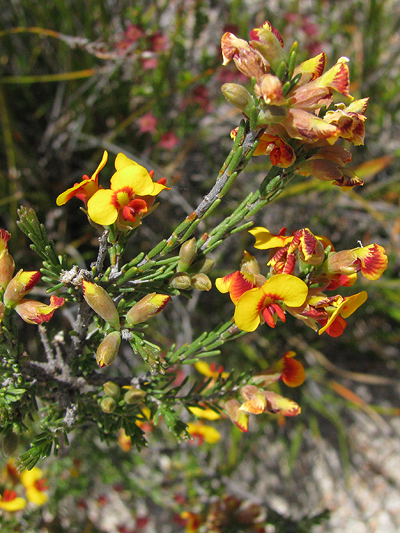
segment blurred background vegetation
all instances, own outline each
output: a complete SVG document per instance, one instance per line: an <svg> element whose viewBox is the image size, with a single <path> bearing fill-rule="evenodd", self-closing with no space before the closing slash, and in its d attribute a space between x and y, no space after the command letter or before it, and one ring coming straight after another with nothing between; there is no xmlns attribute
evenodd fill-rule
<svg viewBox="0 0 400 533"><path fill-rule="evenodd" d="M257 502L268 514L271 531L352 531L358 519L362 531L396 532L400 526L399 517L385 508L388 529L372 529L373 505L387 492L372 497L377 480L398 491L400 480L389 466L391 445L400 434L399 383L400 300L399 296L400 198L400 2L388 0L309 1L207 0L52 0L13 0L2 7L0 34L0 226L12 232L10 250L20 268L34 270L39 265L23 234L16 227L16 208L22 204L34 208L60 250L82 266L94 260L98 235L73 201L59 209L54 202L58 194L95 170L105 148L112 157L121 151L155 172L156 179L165 176L172 191L162 196L161 204L133 238L131 256L148 249L170 233L176 224L193 210L211 186L231 146L230 130L238 124L241 115L225 101L219 89L225 81L244 81L233 66L221 67L220 36L228 30L247 40L250 29L268 20L282 33L287 49L295 39L300 43L300 61L325 50L331 67L341 55L350 57L351 93L357 98L369 97L365 146L353 148L352 168L366 181L364 187L348 192L314 179L295 180L275 202L257 215L255 223L277 233L283 225L291 231L305 227L329 237L338 250L376 242L384 246L389 256L389 269L379 281L358 280L358 288L369 292L369 300L348 321L348 327L340 338L317 335L289 316L285 326L259 330L224 348L220 363L228 370L252 367L257 371L280 358L285 351L294 349L307 368L307 382L291 396L303 407L301 416L278 423L266 414L253 420L246 436L224 420L214 424L223 434L217 445L177 444L161 427L148 434L149 448L140 454L93 440L89 429L78 435L59 457L42 464L50 486L50 502L28 515L23 531L92 532L166 533L186 530L181 511L207 512L209 500L227 494ZM162 314L156 341L167 347L173 342L181 344L230 317L233 310L227 299L213 290L187 301L178 300ZM200 228L205 232L264 178L268 163L266 157L255 157L221 204L220 210ZM228 240L215 254L214 279L237 268L244 248L266 262L252 247L252 239L246 232ZM323 526L313 526L309 518L329 508L333 514ZM20 531L20 520L7 520L10 531ZM367 493L372 506L360 504ZM367 491L359 501L357 489Z"/></svg>

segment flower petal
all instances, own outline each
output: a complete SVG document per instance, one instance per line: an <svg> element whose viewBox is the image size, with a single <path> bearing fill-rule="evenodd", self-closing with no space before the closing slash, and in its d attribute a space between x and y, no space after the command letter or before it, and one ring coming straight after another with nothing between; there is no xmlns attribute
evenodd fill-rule
<svg viewBox="0 0 400 533"><path fill-rule="evenodd" d="M105 226L113 224L116 220L118 216L118 211L117 207L113 205L112 201L114 193L109 189L100 189L88 200L88 214L91 220L96 223Z"/></svg>

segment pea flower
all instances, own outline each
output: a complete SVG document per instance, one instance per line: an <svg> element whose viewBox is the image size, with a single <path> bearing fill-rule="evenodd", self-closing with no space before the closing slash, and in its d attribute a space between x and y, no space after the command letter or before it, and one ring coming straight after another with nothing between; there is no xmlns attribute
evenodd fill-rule
<svg viewBox="0 0 400 533"><path fill-rule="evenodd" d="M298 360L294 359L296 353L292 351L287 351L280 360L269 368L255 375L253 380L256 380L258 386L266 387L279 380L282 380L288 387L296 387L302 385L305 380L305 371L303 365Z"/></svg>
<svg viewBox="0 0 400 533"><path fill-rule="evenodd" d="M99 172L102 170L107 162L108 156L108 152L104 151L101 161L93 175L89 178L88 176L84 175L81 182L74 185L74 186L58 196L55 203L59 206L63 205L72 198L76 197L84 202L86 207L89 200L98 189L99 191L98 178Z"/></svg>
<svg viewBox="0 0 400 533"><path fill-rule="evenodd" d="M166 188L163 182L154 183L151 176L146 169L137 163L131 160L123 154L119 153L116 158L115 163L116 172L111 176L111 189L98 189L89 199L87 204L89 217L94 222L104 226L108 226L117 222L118 226L123 229L131 229L139 225L142 217L148 212L154 201L154 197Z"/></svg>
<svg viewBox="0 0 400 533"><path fill-rule="evenodd" d="M30 470L25 470L21 475L21 481L24 486L26 490L26 495L28 500L34 503L39 506L44 505L48 499L48 494L44 491L48 488L46 479L42 477L42 472L38 467L34 467Z"/></svg>
<svg viewBox="0 0 400 533"><path fill-rule="evenodd" d="M44 322L48 322L52 317L55 310L61 307L65 302L64 298L53 295L51 296L49 305L33 300L26 299L23 297L31 291L40 279L40 273L37 271L24 271L21 269L9 282L5 290L3 297L3 302L0 306L0 318L3 318L6 308L14 308L25 322L33 324L40 324Z"/></svg>
<svg viewBox="0 0 400 533"><path fill-rule="evenodd" d="M193 437L197 437L199 446L205 442L209 444L214 444L220 440L222 435L218 432L215 428L200 421L196 421L198 422L188 424L187 429L188 433Z"/></svg>
<svg viewBox="0 0 400 533"><path fill-rule="evenodd" d="M0 290L5 289L5 288L13 276L15 265L14 261L8 250L8 241L11 236L9 232L3 229L0 229Z"/></svg>
<svg viewBox="0 0 400 533"><path fill-rule="evenodd" d="M15 512L24 509L26 506L27 502L24 498L17 496L16 491L8 489L4 489L3 495L0 495L0 509L3 509L4 511Z"/></svg>
<svg viewBox="0 0 400 533"><path fill-rule="evenodd" d="M260 287L256 287L245 292L240 297L236 305L234 316L235 323L238 328L245 331L253 331L264 321L271 327L275 327L275 315L284 322L286 318L282 308L282 304L289 306L298 306L303 304L307 296L308 290L307 285L297 277L286 274L277 274L269 279Z"/></svg>

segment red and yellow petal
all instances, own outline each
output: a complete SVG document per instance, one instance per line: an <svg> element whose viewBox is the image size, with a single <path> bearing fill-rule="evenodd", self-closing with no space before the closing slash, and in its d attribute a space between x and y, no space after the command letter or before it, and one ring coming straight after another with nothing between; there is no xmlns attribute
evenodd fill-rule
<svg viewBox="0 0 400 533"><path fill-rule="evenodd" d="M267 410L272 413L278 413L284 416L295 416L300 414L301 410L300 406L295 402L287 398L285 398L271 391L263 391L267 401Z"/></svg>
<svg viewBox="0 0 400 533"><path fill-rule="evenodd" d="M249 424L249 414L245 412L240 410L240 403L235 399L229 399L225 404L225 408L229 417L234 424L243 432L247 432Z"/></svg>
<svg viewBox="0 0 400 533"><path fill-rule="evenodd" d="M287 386L291 387L295 387L299 386L303 384L305 380L305 371L303 365L297 360L292 358L296 355L294 351L290 351L283 355L282 361L283 365L282 372L282 380Z"/></svg>
<svg viewBox="0 0 400 533"><path fill-rule="evenodd" d="M254 414L259 414L264 412L267 406L267 402L262 390L257 387L253 385L245 385L239 390L245 402L240 406L240 410L243 411Z"/></svg>
<svg viewBox="0 0 400 533"><path fill-rule="evenodd" d="M367 246L355 249L353 251L360 261L361 265L361 272L363 276L370 280L376 280L380 278L388 265L388 258L383 247L377 244L372 244Z"/></svg>
<svg viewBox="0 0 400 533"><path fill-rule="evenodd" d="M301 77L297 85L299 86L318 78L322 75L325 68L327 59L326 54L323 52L318 55L303 62L294 70L294 77L301 73Z"/></svg>
<svg viewBox="0 0 400 533"><path fill-rule="evenodd" d="M215 282L216 288L222 293L229 292L232 302L236 305L242 295L246 292L250 290L256 286L253 274L237 271L222 278L217 278Z"/></svg>

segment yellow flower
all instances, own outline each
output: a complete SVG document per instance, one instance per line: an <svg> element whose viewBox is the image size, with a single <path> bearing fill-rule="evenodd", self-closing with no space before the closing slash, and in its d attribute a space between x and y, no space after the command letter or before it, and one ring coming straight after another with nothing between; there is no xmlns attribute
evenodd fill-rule
<svg viewBox="0 0 400 533"><path fill-rule="evenodd" d="M48 499L48 495L44 491L48 488L46 484L46 479L42 477L42 472L38 467L34 467L30 470L25 470L21 475L21 481L24 486L26 490L26 495L28 500L40 506L44 505Z"/></svg>
<svg viewBox="0 0 400 533"><path fill-rule="evenodd" d="M144 214L148 212L149 207L153 202L154 197L166 188L164 184L153 182L152 178L146 169L137 163L131 160L120 152L116 157L115 164L116 171L111 179L111 189L98 189L89 200L87 205L89 217L96 223L105 226L111 225L118 220L118 224L124 228L131 228L137 226Z"/></svg>
<svg viewBox="0 0 400 533"><path fill-rule="evenodd" d="M200 446L204 441L209 444L214 444L220 440L221 436L219 432L214 428L199 421L195 423L189 423L187 429L190 435L197 438Z"/></svg>
<svg viewBox="0 0 400 533"><path fill-rule="evenodd" d="M15 512L24 509L27 503L25 499L21 497L17 497L16 492L8 489L5 489L2 497L0 494L0 509L11 512Z"/></svg>
<svg viewBox="0 0 400 533"><path fill-rule="evenodd" d="M308 287L303 281L296 277L288 274L277 274L269 279L260 287L256 287L243 293L237 302L234 317L235 322L238 328L245 331L254 331L260 324L263 319L270 327L275 327L274 315L276 314L282 321L285 321L285 315L280 303L295 307L300 306L304 303L308 293Z"/></svg>
<svg viewBox="0 0 400 533"><path fill-rule="evenodd" d="M104 151L102 159L99 165L93 175L89 178L88 176L84 175L82 180L80 183L76 183L74 186L58 196L55 203L59 206L64 205L68 201L75 196L81 200L87 205L88 201L95 192L100 188L98 185L98 175L107 162L108 156L107 151Z"/></svg>

